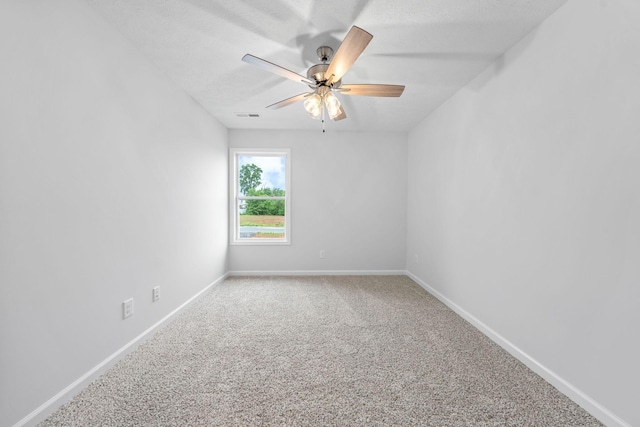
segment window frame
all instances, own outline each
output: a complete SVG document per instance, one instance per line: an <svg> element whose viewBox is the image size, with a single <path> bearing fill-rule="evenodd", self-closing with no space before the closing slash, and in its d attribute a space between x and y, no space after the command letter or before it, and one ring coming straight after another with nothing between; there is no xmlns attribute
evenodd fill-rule
<svg viewBox="0 0 640 427"><path fill-rule="evenodd" d="M230 245L237 245L261 246L268 245L291 245L291 192L290 188L291 178L291 149L265 148L258 149L240 148L229 148L230 172L230 203L229 217L230 231ZM240 156L285 157L285 196L245 196L239 194L239 171L240 173L239 160ZM285 200L285 234L283 238L240 238L239 231L240 205L241 200Z"/></svg>

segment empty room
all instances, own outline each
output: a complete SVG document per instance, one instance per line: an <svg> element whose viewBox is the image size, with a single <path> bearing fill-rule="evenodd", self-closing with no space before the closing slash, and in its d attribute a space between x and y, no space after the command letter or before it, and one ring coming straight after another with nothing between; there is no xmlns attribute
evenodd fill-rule
<svg viewBox="0 0 640 427"><path fill-rule="evenodd" d="M272 1L177 0L1 0L0 5L0 426L209 425L640 426L640 309L640 3L635 0L380 0Z"/></svg>

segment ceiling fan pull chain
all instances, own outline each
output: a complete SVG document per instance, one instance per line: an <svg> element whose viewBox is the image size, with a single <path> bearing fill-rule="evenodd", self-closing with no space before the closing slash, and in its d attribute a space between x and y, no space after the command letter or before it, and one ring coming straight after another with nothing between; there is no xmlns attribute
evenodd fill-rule
<svg viewBox="0 0 640 427"><path fill-rule="evenodd" d="M322 108L322 132L325 133L325 109L323 105Z"/></svg>

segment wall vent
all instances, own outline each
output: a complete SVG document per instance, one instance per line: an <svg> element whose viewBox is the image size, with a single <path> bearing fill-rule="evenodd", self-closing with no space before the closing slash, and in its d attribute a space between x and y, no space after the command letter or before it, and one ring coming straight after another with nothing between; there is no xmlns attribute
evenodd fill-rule
<svg viewBox="0 0 640 427"><path fill-rule="evenodd" d="M258 118L261 116L257 113L235 113L236 115L236 117L245 118Z"/></svg>

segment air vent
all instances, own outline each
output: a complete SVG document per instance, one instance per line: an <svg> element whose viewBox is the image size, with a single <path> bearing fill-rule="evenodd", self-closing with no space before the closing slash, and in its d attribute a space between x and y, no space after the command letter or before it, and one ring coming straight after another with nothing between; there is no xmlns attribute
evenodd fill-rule
<svg viewBox="0 0 640 427"><path fill-rule="evenodd" d="M261 116L257 113L235 113L237 117L244 118L258 118Z"/></svg>

